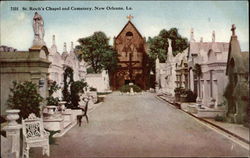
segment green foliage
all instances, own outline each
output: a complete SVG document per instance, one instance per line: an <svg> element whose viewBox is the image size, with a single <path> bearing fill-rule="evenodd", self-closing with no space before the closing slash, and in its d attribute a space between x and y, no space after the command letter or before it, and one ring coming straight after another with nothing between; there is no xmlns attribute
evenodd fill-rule
<svg viewBox="0 0 250 158"><path fill-rule="evenodd" d="M125 92L130 92L130 88L133 88L133 91L136 92L141 92L142 91L140 87L136 85L123 85L123 86L119 88L120 92L127 93Z"/></svg>
<svg viewBox="0 0 250 158"><path fill-rule="evenodd" d="M157 37L150 38L148 39L149 47L149 58L154 60L156 60L157 56L159 58L160 62L164 62L167 58L168 43L167 39L165 39L159 36L155 36Z"/></svg>
<svg viewBox="0 0 250 158"><path fill-rule="evenodd" d="M194 71L198 77L201 77L202 76L202 72L200 64L195 64Z"/></svg>
<svg viewBox="0 0 250 158"><path fill-rule="evenodd" d="M226 120L225 117L217 115L216 115L214 119L216 120L214 121L218 121L223 122Z"/></svg>
<svg viewBox="0 0 250 158"><path fill-rule="evenodd" d="M92 67L88 67L90 68L87 68L87 73L89 74L90 73L94 73L94 69Z"/></svg>
<svg viewBox="0 0 250 158"><path fill-rule="evenodd" d="M111 92L97 92L97 95L107 95L113 93Z"/></svg>
<svg viewBox="0 0 250 158"><path fill-rule="evenodd" d="M65 106L68 107L72 106L71 105L71 97L70 93L68 89L70 85L73 81L73 70L69 67L67 67L64 72L64 85L62 93L63 95L63 100L67 102L66 103Z"/></svg>
<svg viewBox="0 0 250 158"><path fill-rule="evenodd" d="M78 103L80 99L79 93L83 93L84 92L83 88L87 86L87 83L82 80L83 81L78 81L72 82L70 88L71 95L70 99L71 97L71 102L73 107L78 107L79 104Z"/></svg>
<svg viewBox="0 0 250 158"><path fill-rule="evenodd" d="M174 90L175 94L179 94L180 95L185 93L185 89L182 87L176 87Z"/></svg>
<svg viewBox="0 0 250 158"><path fill-rule="evenodd" d="M97 91L97 89L93 87L90 87L90 91Z"/></svg>
<svg viewBox="0 0 250 158"><path fill-rule="evenodd" d="M48 106L49 105L55 105L57 106L59 102L59 98L57 97L53 97L53 93L54 93L61 88L59 86L56 82L57 81L53 81L51 82L50 82L48 86L49 86L48 89L49 87L48 93L49 91L49 96L46 98Z"/></svg>
<svg viewBox="0 0 250 158"><path fill-rule="evenodd" d="M13 84L13 88L10 89L11 93L7 102L8 106L14 109L19 109L20 111L20 116L25 119L26 118L27 118L30 113L34 113L36 116L40 117L40 110L39 106L43 99L39 93L37 91L38 88L36 84L32 83L31 81L27 81L20 83L18 83L14 81Z"/></svg>
<svg viewBox="0 0 250 158"><path fill-rule="evenodd" d="M185 101L190 102L196 102L197 94L190 90L185 90L185 92L184 92L186 95L187 100Z"/></svg>
<svg viewBox="0 0 250 158"><path fill-rule="evenodd" d="M226 101L224 99L224 101L216 106L221 107L222 107L226 105Z"/></svg>
<svg viewBox="0 0 250 158"><path fill-rule="evenodd" d="M186 90L185 88L181 87L177 87L174 89L175 95L180 95L185 98L185 100L184 98L185 102L195 102L197 97L197 94L192 91L189 89Z"/></svg>
<svg viewBox="0 0 250 158"><path fill-rule="evenodd" d="M160 62L164 62L167 58L169 43L168 44L168 39L171 39L172 41L172 49L173 55L175 55L184 51L188 46L188 41L187 39L182 37L178 32L178 29L176 28L172 28L168 30L166 30L164 29L160 31L159 35L152 38L150 36L148 40L149 50L149 59L155 61L158 55Z"/></svg>
<svg viewBox="0 0 250 158"><path fill-rule="evenodd" d="M117 52L113 49L113 47L109 45L109 37L108 39L104 32L94 32L94 34L88 37L78 39L78 42L81 44L76 46L76 49L79 55L78 57L88 63L93 69L95 73L97 73L101 72L101 70L105 69L111 71L115 70L115 69L117 65L118 56Z"/></svg>

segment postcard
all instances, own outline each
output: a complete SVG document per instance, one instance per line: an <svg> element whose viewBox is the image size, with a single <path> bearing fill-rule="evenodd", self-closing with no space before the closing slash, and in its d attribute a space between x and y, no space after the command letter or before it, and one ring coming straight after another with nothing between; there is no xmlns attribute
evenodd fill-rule
<svg viewBox="0 0 250 158"><path fill-rule="evenodd" d="M250 125L249 86L249 5L247 1L1 1L0 17L1 23L0 57L1 137L1 157L64 158L103 157L249 157L249 129Z"/></svg>

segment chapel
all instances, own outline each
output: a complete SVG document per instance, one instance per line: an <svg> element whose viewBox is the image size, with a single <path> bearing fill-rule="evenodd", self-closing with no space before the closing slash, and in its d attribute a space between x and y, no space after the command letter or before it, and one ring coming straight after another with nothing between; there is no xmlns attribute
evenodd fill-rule
<svg viewBox="0 0 250 158"><path fill-rule="evenodd" d="M131 21L132 17L133 16L128 16L127 18L129 19L127 23L121 31L115 38L114 36L114 47L118 54L118 67L113 73L111 77L111 86L113 90L119 89L122 86L126 84L133 83L137 85L144 90L147 89L148 77L149 71L147 62L148 62L147 58L146 49L146 39L140 33Z"/></svg>

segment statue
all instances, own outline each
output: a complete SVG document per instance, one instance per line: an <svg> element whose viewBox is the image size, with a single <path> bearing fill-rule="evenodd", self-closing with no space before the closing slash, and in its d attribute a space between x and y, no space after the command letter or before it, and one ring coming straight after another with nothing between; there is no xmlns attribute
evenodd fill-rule
<svg viewBox="0 0 250 158"><path fill-rule="evenodd" d="M213 31L212 34L212 42L215 42L215 31Z"/></svg>
<svg viewBox="0 0 250 158"><path fill-rule="evenodd" d="M39 15L36 11L35 14L33 18L33 22L34 38L33 45L45 45L44 38L45 31L44 30L44 22L42 17L43 16Z"/></svg>

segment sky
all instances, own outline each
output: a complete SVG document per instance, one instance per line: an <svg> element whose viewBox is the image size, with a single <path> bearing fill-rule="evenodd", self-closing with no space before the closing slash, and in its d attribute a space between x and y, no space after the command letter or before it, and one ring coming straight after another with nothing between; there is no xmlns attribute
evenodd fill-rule
<svg viewBox="0 0 250 158"><path fill-rule="evenodd" d="M52 35L55 35L57 48L60 53L63 51L63 43L66 42L68 51L72 40L76 46L78 44L77 39L92 35L95 31L103 31L110 39L110 45L113 41L113 37L118 35L128 20L126 17L131 14L134 17L131 21L137 28L141 34L147 38L157 36L162 29L168 29L176 27L181 35L189 39L191 27L194 29L194 36L196 41L200 41L201 36L204 42L212 42L212 31L215 31L217 42L229 42L231 34L231 27L234 23L236 27L236 33L241 46L242 51L249 51L249 16L248 18L249 7L247 1L70 1L45 1L41 2L37 1L1 1L0 10L1 28L0 26L1 36L0 45L5 45L13 47L19 50L27 50L31 47L34 36L32 25L35 10L30 10L29 7L45 9L36 11L43 17L44 22L45 34L44 40L48 48L52 46ZM58 11L47 10L50 8L59 8L57 7L65 8L69 7L69 10L56 10ZM125 10L106 10L110 7L123 7ZM70 8L85 8L89 7L93 10L74 10ZM104 10L94 10L95 7L104 7ZM132 10L126 10L126 6L132 8ZM13 9L13 7L18 7L18 10ZM24 6L28 10L23 10Z"/></svg>

